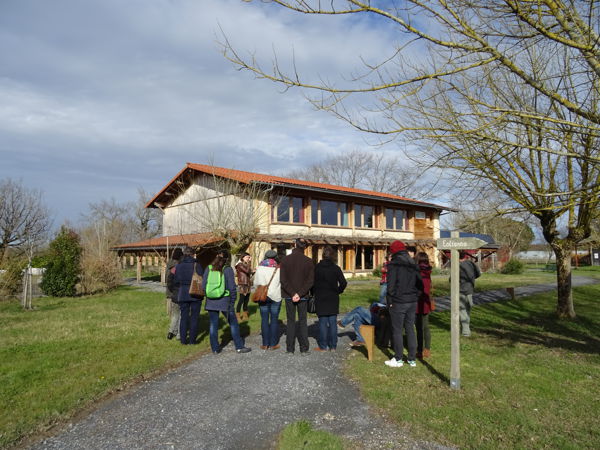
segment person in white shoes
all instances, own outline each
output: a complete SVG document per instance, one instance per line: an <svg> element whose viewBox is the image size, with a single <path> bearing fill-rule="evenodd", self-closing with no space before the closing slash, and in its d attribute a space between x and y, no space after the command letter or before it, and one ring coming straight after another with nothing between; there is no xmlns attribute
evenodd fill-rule
<svg viewBox="0 0 600 450"><path fill-rule="evenodd" d="M391 320L393 336L394 357L384 363L390 367L403 367L403 331L406 331L408 351L407 361L410 367L416 366L416 349L415 318L418 299L423 287L423 283L417 265L409 255L404 243L400 241L394 241L389 248L393 258L388 265L387 283L388 282L386 299Z"/></svg>

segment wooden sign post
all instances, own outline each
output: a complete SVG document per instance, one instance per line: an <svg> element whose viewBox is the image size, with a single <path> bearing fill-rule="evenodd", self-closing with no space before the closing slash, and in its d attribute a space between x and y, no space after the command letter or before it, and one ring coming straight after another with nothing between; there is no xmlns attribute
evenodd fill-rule
<svg viewBox="0 0 600 450"><path fill-rule="evenodd" d="M453 231L450 238L442 238L437 240L437 248L441 250L451 250L451 358L450 381L450 388L456 390L460 389L460 331L459 312L460 276L459 250L467 250L476 249L482 247L486 242L477 238L459 238L459 232Z"/></svg>

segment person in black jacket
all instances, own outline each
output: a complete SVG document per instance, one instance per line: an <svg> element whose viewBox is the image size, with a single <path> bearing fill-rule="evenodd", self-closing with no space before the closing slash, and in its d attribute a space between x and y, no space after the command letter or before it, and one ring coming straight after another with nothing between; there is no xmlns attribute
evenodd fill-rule
<svg viewBox="0 0 600 450"><path fill-rule="evenodd" d="M283 258L280 265L280 278L282 298L285 298L287 322L286 352L291 354L295 351L296 329L298 332L298 338L301 354L306 355L309 351L308 331L307 322L307 302L309 292L313 285L314 277L314 265L311 259L304 255L304 251L308 245L305 239L299 238L295 242L295 247L290 254ZM298 314L298 319L296 322L296 311Z"/></svg>
<svg viewBox="0 0 600 450"><path fill-rule="evenodd" d="M403 329L406 333L408 350L407 362L412 367L416 366L416 350L415 317L418 298L423 289L423 283L417 266L413 259L409 256L404 243L400 241L394 241L389 248L393 258L388 265L388 273L387 277L388 287L386 298L392 325L395 356L384 363L390 367L401 367L403 363Z"/></svg>
<svg viewBox="0 0 600 450"><path fill-rule="evenodd" d="M319 321L319 335L318 346L315 351L335 350L337 346L337 316L339 313L339 297L346 287L347 283L341 268L334 263L335 250L330 246L326 246L323 251L323 259L316 265L314 278L313 293L315 298L316 310Z"/></svg>
<svg viewBox="0 0 600 450"><path fill-rule="evenodd" d="M166 291L167 301L170 302L169 309L169 313L171 318L169 330L167 336L169 340L179 336L180 320L181 315L180 312L180 308L178 302L178 289L174 286L175 274L175 267L180 261L182 259L183 253L180 248L176 248L173 252L172 257L167 264L166 269Z"/></svg>
<svg viewBox="0 0 600 450"><path fill-rule="evenodd" d="M185 247L183 251L183 258L180 263L175 266L175 280L174 285L178 290L178 295L177 297L181 313L179 338L182 344L197 344L198 326L199 317L202 299L194 298L189 295L189 291L194 270L201 276L204 272L204 268L195 260L195 250L190 247Z"/></svg>

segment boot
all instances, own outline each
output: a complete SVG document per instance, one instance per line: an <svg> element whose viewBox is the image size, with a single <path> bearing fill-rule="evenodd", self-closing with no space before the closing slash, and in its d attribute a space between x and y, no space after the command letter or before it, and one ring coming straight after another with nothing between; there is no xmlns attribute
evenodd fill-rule
<svg viewBox="0 0 600 450"><path fill-rule="evenodd" d="M244 321L248 321L249 319L249 315L248 311L243 311L243 319Z"/></svg>
<svg viewBox="0 0 600 450"><path fill-rule="evenodd" d="M430 349L426 348L423 351L423 358L429 358L431 356L430 351Z"/></svg>
<svg viewBox="0 0 600 450"><path fill-rule="evenodd" d="M237 312L235 314L238 322L239 324L242 320L242 318L241 313Z"/></svg>

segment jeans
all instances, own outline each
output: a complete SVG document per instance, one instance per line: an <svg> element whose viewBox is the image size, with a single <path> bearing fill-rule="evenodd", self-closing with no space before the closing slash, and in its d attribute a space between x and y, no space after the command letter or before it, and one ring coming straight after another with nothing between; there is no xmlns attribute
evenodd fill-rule
<svg viewBox="0 0 600 450"><path fill-rule="evenodd" d="M379 303L387 304L386 303L387 287L387 283L382 283L380 284L380 288Z"/></svg>
<svg viewBox="0 0 600 450"><path fill-rule="evenodd" d="M201 305L201 301L194 301L190 302L180 302L179 304L181 316L180 320L179 337L182 344L195 344L198 333L198 324ZM189 331L189 341L188 338L188 329Z"/></svg>
<svg viewBox="0 0 600 450"><path fill-rule="evenodd" d="M308 332L307 321L307 299L303 298L295 304L290 297L285 299L286 305L287 325L286 348L287 352L293 353L295 350L296 333L298 336L298 340L300 348L300 352L304 353L309 350ZM296 322L296 310L298 313L298 319Z"/></svg>
<svg viewBox="0 0 600 450"><path fill-rule="evenodd" d="M219 311L208 311L210 324L209 329L209 333L211 348L214 353L220 351L220 347L218 339ZM227 319L230 326L231 333L235 346L236 350L244 347L244 341L240 335L239 325L237 319L233 310L221 312Z"/></svg>
<svg viewBox="0 0 600 450"><path fill-rule="evenodd" d="M242 311L248 311L248 305L250 296L249 292L248 294L241 294L240 292L236 310L238 313Z"/></svg>
<svg viewBox="0 0 600 450"><path fill-rule="evenodd" d="M417 347L417 352L422 353L424 349L431 349L431 338L429 324L429 314L416 314L416 325Z"/></svg>
<svg viewBox="0 0 600 450"><path fill-rule="evenodd" d="M401 361L403 354L403 329L406 333L408 352L407 360L411 361L416 359L416 348L415 321L417 302L412 303L394 303L389 309L392 326L394 350L396 359Z"/></svg>
<svg viewBox="0 0 600 450"><path fill-rule="evenodd" d="M470 314L471 308L473 304L473 299L472 294L459 294L459 318L462 330L462 336L470 336L471 333L470 328Z"/></svg>
<svg viewBox="0 0 600 450"><path fill-rule="evenodd" d="M360 325L367 325L371 324L372 317L370 312L367 308L363 307L356 307L351 311L344 316L340 321L343 326L347 326L348 324L353 323L353 327L355 331L356 335L356 339L361 342L364 342L364 338L360 334Z"/></svg>
<svg viewBox="0 0 600 450"><path fill-rule="evenodd" d="M319 328L319 338L318 342L319 348L324 349L322 350L328 349L332 350L336 349L337 345L338 338L337 333L337 315L329 315L325 316L318 316Z"/></svg>
<svg viewBox="0 0 600 450"><path fill-rule="evenodd" d="M261 323L262 345L268 347L273 347L277 345L279 341L279 328L278 319L282 302L276 302L267 297L266 302L259 303L260 305Z"/></svg>

